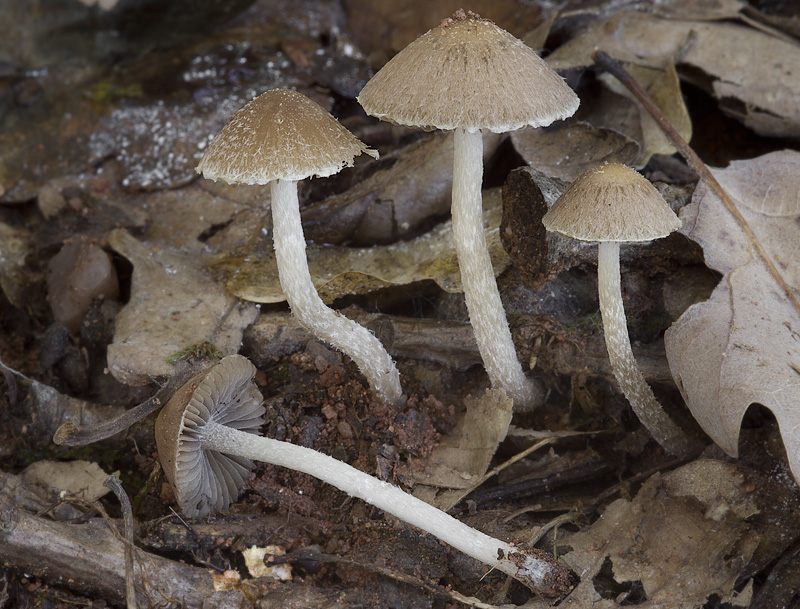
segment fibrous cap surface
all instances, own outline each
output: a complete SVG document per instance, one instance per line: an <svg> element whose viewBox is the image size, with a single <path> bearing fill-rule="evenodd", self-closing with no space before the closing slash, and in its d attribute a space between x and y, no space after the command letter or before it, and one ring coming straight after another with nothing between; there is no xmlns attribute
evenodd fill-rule
<svg viewBox="0 0 800 609"><path fill-rule="evenodd" d="M448 130L460 128L470 131L485 129L499 133L516 130L526 126L545 126L574 114L579 104L578 97L559 75L555 72L527 45L490 21L471 13L458 12L451 18L443 20L441 25L429 31L410 44L387 63L367 84L359 94L358 100L367 113L396 124Z"/></svg>
<svg viewBox="0 0 800 609"><path fill-rule="evenodd" d="M681 221L650 182L633 169L621 164L604 164L588 171L577 178L564 192L543 217L544 226L549 230L578 240L591 241L642 242L664 237L681 227Z"/></svg>
<svg viewBox="0 0 800 609"><path fill-rule="evenodd" d="M336 173L346 166L352 166L354 158L364 152L377 158L377 153L369 149L323 108L302 94L292 90L273 89L254 99L234 114L209 146L196 169L203 177L235 184L266 184L276 179L299 180L312 176L325 177Z"/></svg>

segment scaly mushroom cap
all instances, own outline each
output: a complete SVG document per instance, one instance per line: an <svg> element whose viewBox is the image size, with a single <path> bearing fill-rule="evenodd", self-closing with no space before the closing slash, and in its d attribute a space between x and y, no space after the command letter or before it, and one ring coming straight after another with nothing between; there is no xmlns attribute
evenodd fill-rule
<svg viewBox="0 0 800 609"><path fill-rule="evenodd" d="M546 229L578 240L598 242L610 241L621 242L641 242L665 237L681 227L681 221L650 182L634 170L624 165L607 163L590 170L578 177L564 192L545 215L542 220Z"/></svg>
<svg viewBox="0 0 800 609"><path fill-rule="evenodd" d="M179 389L163 408L156 421L155 432L159 458L166 476L173 489L182 512L189 517L202 517L209 513L226 509L239 497L252 467L252 462L246 458L224 455L201 446L204 425L210 421L257 435L265 412L262 395L252 380L257 370L248 359L237 354L224 357L220 362L191 379Z"/></svg>
<svg viewBox="0 0 800 609"><path fill-rule="evenodd" d="M226 125L210 144L195 171L214 181L219 179L232 184L266 184L276 179L299 180L312 176L325 177L336 173L346 166L352 166L354 158L363 152L377 158L377 153L369 149L320 106L302 94L292 90L277 89L268 91L251 101L231 117Z"/></svg>
<svg viewBox="0 0 800 609"><path fill-rule="evenodd" d="M511 131L527 126L540 127L570 116L578 109L579 99L561 77L549 67L532 49L503 29L471 12L460 11L410 44L387 63L367 84L359 94L358 100L367 113L395 124L449 130L460 128L473 132L479 129L486 129L499 133Z"/></svg>

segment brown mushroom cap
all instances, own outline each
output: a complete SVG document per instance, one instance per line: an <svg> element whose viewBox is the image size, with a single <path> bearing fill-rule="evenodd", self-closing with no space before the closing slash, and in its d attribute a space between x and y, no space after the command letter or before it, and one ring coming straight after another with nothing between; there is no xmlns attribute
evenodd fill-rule
<svg viewBox="0 0 800 609"><path fill-rule="evenodd" d="M515 130L527 126L545 126L573 115L579 104L579 99L559 75L555 72L527 45L490 21L469 12L458 11L454 16L415 40L388 62L367 84L359 94L358 100L367 113L395 124L449 130L461 128L471 131L486 129L499 133Z"/></svg>
<svg viewBox="0 0 800 609"><path fill-rule="evenodd" d="M586 172L577 178L564 192L543 217L543 222L546 229L575 239L587 241L642 242L664 237L681 227L681 221L650 182L634 170L624 165L607 163Z"/></svg>
<svg viewBox="0 0 800 609"><path fill-rule="evenodd" d="M266 184L276 179L299 180L312 176L325 177L336 173L346 166L352 166L354 158L363 152L377 158L377 153L369 149L320 106L302 94L292 90L276 89L267 92L254 99L234 114L208 147L196 170L205 177L214 180L220 179L231 184Z"/></svg>
<svg viewBox="0 0 800 609"><path fill-rule="evenodd" d="M183 513L190 517L201 517L213 511L225 510L239 497L252 467L252 462L245 458L226 455L201 447L203 426L210 421L257 435L265 412L262 395L252 380L257 370L248 359L237 354L224 357L220 362L191 379L179 389L163 408L156 421L155 432L160 462Z"/></svg>

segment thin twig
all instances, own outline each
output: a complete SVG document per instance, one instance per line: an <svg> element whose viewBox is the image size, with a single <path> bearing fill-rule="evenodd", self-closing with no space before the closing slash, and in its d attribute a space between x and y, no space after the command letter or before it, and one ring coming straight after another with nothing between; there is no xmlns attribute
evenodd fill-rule
<svg viewBox="0 0 800 609"><path fill-rule="evenodd" d="M331 563L355 567L379 573L384 576L408 585L416 586L436 596L449 598L465 605L479 609L500 609L498 606L481 601L476 598L463 595L454 590L435 584L426 582L408 574L380 566L374 563L365 563L328 554L323 554L305 549L291 554L283 555L265 555L265 563L269 565L307 561L314 561L320 563Z"/></svg>
<svg viewBox="0 0 800 609"><path fill-rule="evenodd" d="M123 531L125 539L125 561L126 601L128 609L138 609L136 597L136 592L134 568L134 523L130 501L119 480L115 474L108 477L104 483L106 487L110 488L119 500L123 517Z"/></svg>
<svg viewBox="0 0 800 609"><path fill-rule="evenodd" d="M602 51L597 51L592 56L595 63L617 78L636 98L652 116L666 136L691 167L719 198L734 217L747 237L748 251L752 259L752 247L763 260L770 273L777 282L800 315L800 303L777 269L746 220L723 188L706 165L671 124L644 89L624 68L620 62Z"/></svg>
<svg viewBox="0 0 800 609"><path fill-rule="evenodd" d="M553 438L545 438L536 443L505 461L486 473L474 484L470 487L462 491L457 500L454 501L452 505L458 504L466 497L488 480L510 466L553 441Z"/></svg>

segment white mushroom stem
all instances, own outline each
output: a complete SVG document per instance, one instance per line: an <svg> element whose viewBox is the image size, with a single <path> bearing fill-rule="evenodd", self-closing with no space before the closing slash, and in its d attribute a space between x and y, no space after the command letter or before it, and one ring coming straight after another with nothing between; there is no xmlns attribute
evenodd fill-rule
<svg viewBox="0 0 800 609"><path fill-rule="evenodd" d="M377 338L365 328L326 306L313 284L308 267L306 252L306 243L302 228L296 180L273 180L271 184L271 198L274 247L281 286L293 313L304 327L350 357L366 377L371 387L387 402L393 404L401 400L402 392L398 371L391 357Z"/></svg>
<svg viewBox="0 0 800 609"><path fill-rule="evenodd" d="M550 596L561 593L568 580L566 569L553 559L546 560L525 552L506 542L495 539L467 525L444 512L390 484L377 479L345 463L311 449L241 431L209 421L203 427L199 439L204 448L224 453L262 461L308 474L336 487L351 496L359 498L412 525L435 536L468 555L509 575L535 590Z"/></svg>
<svg viewBox="0 0 800 609"><path fill-rule="evenodd" d="M671 454L683 456L692 451L692 443L689 437L669 418L658 402L637 365L631 348L622 298L620 273L619 242L600 242L598 252L598 277L599 301L607 348L615 378L638 418L660 445Z"/></svg>
<svg viewBox="0 0 800 609"><path fill-rule="evenodd" d="M466 303L477 344L492 386L503 389L514 401L515 406L531 408L543 403L543 393L525 376L515 350L503 305L497 287L484 231L482 203L483 151L482 133L478 131L471 133L463 129L456 129L454 133L454 164L451 213L454 237Z"/></svg>

